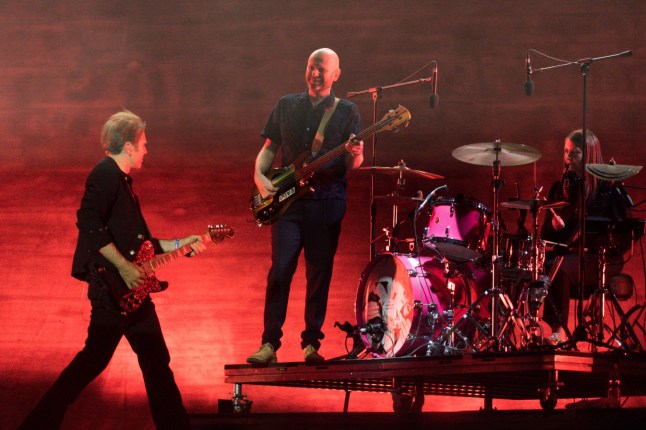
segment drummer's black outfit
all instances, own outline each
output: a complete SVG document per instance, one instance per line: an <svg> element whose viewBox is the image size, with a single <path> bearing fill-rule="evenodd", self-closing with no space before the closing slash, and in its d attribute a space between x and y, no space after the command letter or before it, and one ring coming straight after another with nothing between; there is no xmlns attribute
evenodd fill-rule
<svg viewBox="0 0 646 430"><path fill-rule="evenodd" d="M84 388L98 376L107 366L122 337L125 336L136 355L142 372L152 416L157 428L173 430L189 428L189 419L169 365L170 357L154 306L149 296L137 310L127 315L122 314L108 288L96 275L96 267L101 266L114 271L114 267L97 250L112 242L128 260L133 260L143 241L151 240L157 253L162 252L159 241L151 237L141 212L137 198L132 190L132 179L120 169L112 158L106 157L95 166L88 176L80 208L77 212L78 240L73 262L72 274L75 278L88 282L88 294L92 307L87 337L84 347L69 364L23 423L19 429L56 429L60 427L68 406L77 398Z"/></svg>
<svg viewBox="0 0 646 430"><path fill-rule="evenodd" d="M567 247L555 246L553 250L546 255L546 271L550 268L557 255L564 256L561 266L549 288L549 299L544 308L543 319L555 330L559 327L567 327L571 293L578 296L579 258L578 250L579 202L580 178L568 170L561 180L553 184L548 195L549 201L565 201L571 204L567 207L555 210L565 223L565 227L557 232L552 226L552 212L547 210L541 233L541 239L566 245ZM609 182L599 180L596 194L586 202L586 218L611 221L621 221L629 218L630 199L620 183ZM587 250L584 254L584 264L585 296L589 295L598 285L598 245L586 239ZM606 279L619 273L623 266L623 249L610 249L606 258ZM552 308L550 301L561 315L557 315Z"/></svg>
<svg viewBox="0 0 646 430"><path fill-rule="evenodd" d="M281 346L282 328L285 321L291 282L297 266L300 253L304 251L306 277L305 328L301 335L301 348L311 345L318 349L324 336L321 330L325 317L334 258L337 248L342 222L346 209L346 167L344 156L339 156L321 169L313 178L313 193L292 203L288 210L271 226L272 254L271 267L268 273L264 314L264 330L261 343L270 343L276 350ZM311 152L311 146L326 108L334 105L335 97L333 91L325 100L313 107L307 92L283 96L272 111L261 134L265 138L280 146L282 167L289 166L304 152ZM346 100L340 100L327 125L319 156L347 141L352 133L359 134L361 127L358 106Z"/></svg>

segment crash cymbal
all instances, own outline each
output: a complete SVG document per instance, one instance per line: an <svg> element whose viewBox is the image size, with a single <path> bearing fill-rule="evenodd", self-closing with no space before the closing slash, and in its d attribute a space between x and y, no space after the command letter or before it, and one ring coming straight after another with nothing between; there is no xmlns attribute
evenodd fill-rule
<svg viewBox="0 0 646 430"><path fill-rule="evenodd" d="M418 204L424 200L421 196L413 196L407 197L409 196L389 195L384 196L374 196L374 201L384 202L388 204L395 205Z"/></svg>
<svg viewBox="0 0 646 430"><path fill-rule="evenodd" d="M501 206L513 209L521 209L528 210L532 211L536 209L552 209L568 207L571 203L563 201L550 202L543 200L533 199L531 200L517 200L502 202L500 204Z"/></svg>
<svg viewBox="0 0 646 430"><path fill-rule="evenodd" d="M598 164L592 163L586 165L586 170L592 175L602 180L611 181L619 181L627 179L635 175L641 171L642 166L630 165L617 165L612 161L608 164Z"/></svg>
<svg viewBox="0 0 646 430"><path fill-rule="evenodd" d="M538 160L542 155L540 150L523 144L505 143L498 141L491 142L468 144L457 148L452 152L452 156L459 160L470 164L486 166L492 166L497 158L502 166L515 166L527 164Z"/></svg>
<svg viewBox="0 0 646 430"><path fill-rule="evenodd" d="M360 167L359 170L362 171L374 171L375 173L391 175L396 175L404 177L407 176L414 176L421 177L429 179L443 179L444 177L440 175L419 170L410 169L406 166L405 162L401 161L397 166L388 167L376 166L374 167L370 166Z"/></svg>

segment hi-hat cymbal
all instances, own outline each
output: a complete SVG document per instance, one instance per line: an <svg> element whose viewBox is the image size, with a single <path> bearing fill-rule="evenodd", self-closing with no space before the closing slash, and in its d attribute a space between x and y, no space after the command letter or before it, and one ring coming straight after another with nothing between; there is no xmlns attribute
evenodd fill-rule
<svg viewBox="0 0 646 430"><path fill-rule="evenodd" d="M538 160L542 155L540 150L523 144L505 143L497 141L491 142L468 144L457 148L452 152L452 156L459 160L470 164L486 166L492 166L494 161L498 160L502 166L515 166L527 164Z"/></svg>
<svg viewBox="0 0 646 430"><path fill-rule="evenodd" d="M612 160L610 164L594 164L596 163L586 164L586 170L592 175L602 180L611 181L619 181L627 179L635 175L641 171L642 166L628 165L622 165L614 164L613 164Z"/></svg>
<svg viewBox="0 0 646 430"><path fill-rule="evenodd" d="M420 196L414 196L406 197L408 196L390 195L383 196L374 196L374 201L384 202L388 204L395 205L415 204L416 205L425 200Z"/></svg>
<svg viewBox="0 0 646 430"><path fill-rule="evenodd" d="M502 202L500 204L501 206L513 209L523 209L532 211L536 209L550 209L563 208L571 205L569 202L562 201L552 202L547 201L543 200L533 199L531 200L517 200Z"/></svg>
<svg viewBox="0 0 646 430"><path fill-rule="evenodd" d="M409 169L405 164L401 164L397 166L388 167L376 166L375 167L369 166L361 167L357 170L366 171L374 171L375 173L391 175L408 176L414 176L421 177L429 179L443 179L444 177L438 174L431 173L419 170Z"/></svg>

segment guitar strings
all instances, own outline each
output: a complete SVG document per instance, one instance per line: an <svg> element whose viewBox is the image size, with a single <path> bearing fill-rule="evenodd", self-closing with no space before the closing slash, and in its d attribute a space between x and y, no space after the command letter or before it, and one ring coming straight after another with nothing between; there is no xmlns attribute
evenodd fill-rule
<svg viewBox="0 0 646 430"><path fill-rule="evenodd" d="M349 140L343 144L324 154L320 157L314 160L317 165L315 168L310 167L315 163L311 163L301 169L302 172L307 171L307 174L302 175L302 177L307 177L314 173L320 166L318 164L324 165L332 159L336 157L336 155L332 156L335 150L344 146ZM366 136L372 134L373 130L386 125L398 117L394 116L389 118L382 125L381 122L372 125L355 136L352 140L361 140ZM294 171L284 177L277 180L274 185L280 187L285 186L287 189L297 182L301 178L297 178L296 172Z"/></svg>

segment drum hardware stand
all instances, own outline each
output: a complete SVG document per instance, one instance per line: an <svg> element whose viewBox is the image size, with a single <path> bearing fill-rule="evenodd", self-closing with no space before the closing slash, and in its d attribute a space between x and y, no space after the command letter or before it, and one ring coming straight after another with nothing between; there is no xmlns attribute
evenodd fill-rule
<svg viewBox="0 0 646 430"><path fill-rule="evenodd" d="M521 295L519 306L525 308L522 314L528 321L525 336L526 345L530 350L543 345L544 334L543 329L539 323L539 311L545 300L548 294L547 290L548 286L547 277L542 277L542 279L530 282L524 289Z"/></svg>
<svg viewBox="0 0 646 430"><path fill-rule="evenodd" d="M437 72L430 77L424 78L411 81L401 82L392 85L372 87L366 90L353 92L349 92L345 95L348 99L355 96L363 94L371 94L373 105L373 123L378 123L377 110L378 101L382 96L384 90L415 84L426 82L430 82L437 83ZM372 167L370 183L370 261L372 261L376 255L375 251L374 242L376 224L375 220L376 212L376 203L374 198L375 182L376 158L377 150L377 133L372 134L372 160L371 165ZM437 61L433 60L423 66L422 69L431 63L435 63L435 70L437 70Z"/></svg>
<svg viewBox="0 0 646 430"><path fill-rule="evenodd" d="M449 280L454 275L457 269L451 270L451 262L447 259L443 257L442 261L444 268L443 274L446 280L446 287L450 295L449 307L443 313L443 320L448 324L442 330L438 338L430 340L427 346L426 356L438 355L438 344L441 348L441 353L446 355L463 351L469 348L472 352L476 352L475 348L468 338L462 333L455 322L455 311L456 307L455 300L455 284ZM431 333L435 333L435 325L439 315L436 304L429 304L428 321L431 326ZM464 344L464 348L456 349L456 335Z"/></svg>
<svg viewBox="0 0 646 430"><path fill-rule="evenodd" d="M353 342L353 346L351 351L347 355L335 358L338 359L355 359L366 349L361 338L360 333L359 327L355 325L351 325L347 320L342 325L338 321L334 323L334 327L337 327L346 334L346 339L352 338Z"/></svg>
<svg viewBox="0 0 646 430"><path fill-rule="evenodd" d="M461 318L468 319L476 328L476 329L487 337L476 350L485 351L491 349L495 351L504 351L516 347L507 340L506 343L502 341L506 334L515 327L520 331L524 339L526 332L525 324L523 320L519 315L508 295L499 287L484 291L471 306L469 306L468 311ZM490 324L481 325L473 316L472 312L480 309L480 304L486 297L490 297L493 303L495 298L495 314L496 322L492 316Z"/></svg>
<svg viewBox="0 0 646 430"><path fill-rule="evenodd" d="M589 319L587 325L590 333L593 337L592 346L594 353L599 346L606 347L611 349L643 351L641 344L633 328L628 322L627 316L620 305L616 296L606 283L607 249L602 246L599 250L598 254L599 274L598 289L592 293L584 317L588 315ZM604 340L604 329L611 329L604 322L606 306L612 309L619 317L620 322L618 328L613 330L607 342ZM626 334L626 339L622 339L619 335L620 331ZM614 339L619 345L618 347L611 344Z"/></svg>
<svg viewBox="0 0 646 430"><path fill-rule="evenodd" d="M534 50L528 50L527 55L527 63L528 71L530 75L552 69L575 65L579 67L583 79L582 112L582 158L581 162L582 168L582 179L579 185L579 254L579 270L578 277L579 299L577 305L577 325L573 334L573 341L582 340L588 340L584 324L584 319L583 302L585 298L585 279L584 260L586 229L585 223L587 210L586 205L586 180L585 180L587 152L587 135L588 133L586 121L587 97L587 79L591 63L598 61L623 57L632 56L632 51L628 50L620 53L594 58L586 58L575 61L563 62L559 64L547 67L539 68L532 68L529 64L529 52Z"/></svg>

